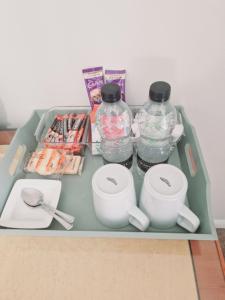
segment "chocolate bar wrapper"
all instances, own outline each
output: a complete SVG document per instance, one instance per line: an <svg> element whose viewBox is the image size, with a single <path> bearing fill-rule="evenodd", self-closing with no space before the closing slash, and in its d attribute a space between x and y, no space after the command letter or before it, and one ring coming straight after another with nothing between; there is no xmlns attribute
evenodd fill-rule
<svg viewBox="0 0 225 300"><path fill-rule="evenodd" d="M103 69L102 67L93 67L95 68L90 68L84 69L82 70L84 77L86 87L90 103L92 109L96 104L101 104L102 100L101 95L101 88L103 85L104 84Z"/></svg>
<svg viewBox="0 0 225 300"><path fill-rule="evenodd" d="M126 70L105 70L105 83L115 83L119 85L121 90L121 98L124 102L125 100L125 82Z"/></svg>

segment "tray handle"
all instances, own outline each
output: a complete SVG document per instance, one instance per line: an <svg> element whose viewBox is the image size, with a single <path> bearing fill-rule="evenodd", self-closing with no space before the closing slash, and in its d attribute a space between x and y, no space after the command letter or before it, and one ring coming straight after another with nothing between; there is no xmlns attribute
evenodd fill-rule
<svg viewBox="0 0 225 300"><path fill-rule="evenodd" d="M194 157L192 148L190 144L188 142L185 146L185 153L187 160L188 167L191 175L193 177L195 176L198 170L196 159Z"/></svg>
<svg viewBox="0 0 225 300"><path fill-rule="evenodd" d="M41 117L41 118L34 133L34 135L36 139L37 142L40 142L42 134L43 134L43 131L45 127L45 119L46 113L44 113Z"/></svg>
<svg viewBox="0 0 225 300"><path fill-rule="evenodd" d="M8 173L9 171L10 176L14 176L21 162L22 162L27 149L26 145L22 144L24 145L19 145L11 162L9 166Z"/></svg>

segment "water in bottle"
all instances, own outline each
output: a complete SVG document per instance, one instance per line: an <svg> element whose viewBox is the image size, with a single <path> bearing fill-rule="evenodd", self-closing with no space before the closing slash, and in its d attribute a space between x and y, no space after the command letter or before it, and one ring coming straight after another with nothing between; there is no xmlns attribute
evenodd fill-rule
<svg viewBox="0 0 225 300"><path fill-rule="evenodd" d="M132 117L131 111L128 106L125 102L121 100L121 93L120 88L117 84L113 83L108 83L103 86L101 90L102 99L102 103L99 108L96 115L97 127L99 132L101 136L101 152L103 157L104 163L118 163L123 165L127 167L127 168L131 168L133 159L133 147L130 135L131 131Z"/></svg>
<svg viewBox="0 0 225 300"><path fill-rule="evenodd" d="M153 83L150 87L149 96L149 100L138 113L136 116L136 120L139 126L140 135L139 139L137 143L137 164L138 168L141 172L145 172L152 166L159 163L163 163L167 162L170 154L173 147L173 141L172 132L174 129L177 122L177 116L175 107L171 105L169 101L170 93L171 89L169 84L163 81L159 81Z"/></svg>

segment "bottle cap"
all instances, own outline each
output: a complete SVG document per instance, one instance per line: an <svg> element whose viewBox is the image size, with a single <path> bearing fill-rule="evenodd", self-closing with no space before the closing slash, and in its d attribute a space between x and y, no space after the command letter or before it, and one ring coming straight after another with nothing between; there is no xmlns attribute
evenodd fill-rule
<svg viewBox="0 0 225 300"><path fill-rule="evenodd" d="M170 96L171 87L170 86L167 82L159 81L158 81L151 84L149 92L149 96L151 100L158 102L164 102L168 100Z"/></svg>
<svg viewBox="0 0 225 300"><path fill-rule="evenodd" d="M121 93L119 85L118 85L114 83L106 83L108 84L104 84L101 89L102 100L105 102L112 103L119 101L121 98Z"/></svg>

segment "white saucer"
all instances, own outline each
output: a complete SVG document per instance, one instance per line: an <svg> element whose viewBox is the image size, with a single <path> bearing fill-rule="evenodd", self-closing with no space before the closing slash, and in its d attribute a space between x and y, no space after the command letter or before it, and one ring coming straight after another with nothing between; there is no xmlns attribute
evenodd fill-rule
<svg viewBox="0 0 225 300"><path fill-rule="evenodd" d="M21 179L16 181L14 185L8 198L0 218L0 226L12 228L40 229L49 227L52 221L53 217L50 215L40 207L33 208L26 205L21 197L21 192L23 188L27 187L31 188L35 188L39 190L43 193L45 202L56 208L60 197L61 189L61 181L57 180L35 179Z"/></svg>

